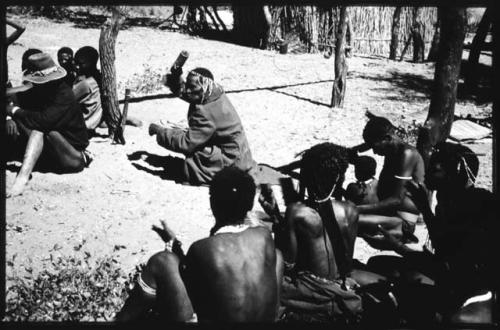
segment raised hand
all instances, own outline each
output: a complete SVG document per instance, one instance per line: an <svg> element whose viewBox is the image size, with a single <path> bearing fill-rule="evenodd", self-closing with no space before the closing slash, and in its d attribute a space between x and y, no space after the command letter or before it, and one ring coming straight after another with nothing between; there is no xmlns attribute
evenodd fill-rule
<svg viewBox="0 0 500 330"><path fill-rule="evenodd" d="M277 202L271 187L267 184L261 184L260 187L260 193L258 199L259 202L262 207L267 214L272 217L275 217L280 215L280 213Z"/></svg>
<svg viewBox="0 0 500 330"><path fill-rule="evenodd" d="M6 121L6 134L15 138L19 135L19 132L16 123L11 119L7 120Z"/></svg>
<svg viewBox="0 0 500 330"><path fill-rule="evenodd" d="M160 220L162 227L162 228L159 227L154 225L152 226L152 230L156 232L165 243L167 243L172 240L176 240L176 236L172 229L169 228L165 220Z"/></svg>

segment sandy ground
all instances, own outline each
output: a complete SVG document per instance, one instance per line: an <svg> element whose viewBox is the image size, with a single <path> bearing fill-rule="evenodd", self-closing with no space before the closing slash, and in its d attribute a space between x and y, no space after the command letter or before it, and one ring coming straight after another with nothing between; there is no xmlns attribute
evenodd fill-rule
<svg viewBox="0 0 500 330"><path fill-rule="evenodd" d="M147 28L131 28L119 33L116 46L116 62L119 98L123 97L125 87L134 85L147 69L156 74L163 74L181 50L186 49L191 54L185 69L201 66L209 68L224 87L242 119L254 157L258 162L280 165L293 160L297 152L326 140L350 147L362 142L361 132L366 121L364 114L367 109L383 113L395 123L409 123L415 116L424 119L429 102L429 90L413 82L433 78L434 64L417 64L389 61L383 58L362 56L350 57L345 104L341 109L329 109L334 61L319 54L287 55ZM7 275L8 285L13 277L31 277L43 269L52 269L51 259L62 255L80 257L88 253L93 257L112 255L127 272L164 246L150 227L165 218L187 248L195 240L206 236L213 223L209 205L207 188L178 185L160 178L161 168L151 166L144 160L130 161L127 156L139 150L154 155L169 155L147 133L147 123L162 119L184 123L188 105L179 99L165 98L130 104L129 114L146 122L143 128L126 127L126 145L112 145L108 139L93 138L88 149L96 156L89 168L80 173L63 175L35 172L23 196L7 200ZM77 29L70 23L55 23L42 19L23 20L27 27L26 31L8 51L9 73L15 84L20 82L20 61L22 53L29 47L39 48L55 56L58 48L68 46L75 49L88 44L98 48L99 29ZM485 153L480 158L482 165L478 181L479 185L491 189L491 139L470 146ZM484 116L491 112L491 104L477 106L470 102L457 102L456 113ZM362 240L357 240L355 256L364 261L378 251L369 248ZM6 173L7 188L12 185L19 164L9 162ZM424 225L418 225L417 233L423 243L426 234ZM349 168L346 183L353 179L353 170ZM145 166L149 171L139 170L134 164ZM262 210L257 203L254 210Z"/></svg>

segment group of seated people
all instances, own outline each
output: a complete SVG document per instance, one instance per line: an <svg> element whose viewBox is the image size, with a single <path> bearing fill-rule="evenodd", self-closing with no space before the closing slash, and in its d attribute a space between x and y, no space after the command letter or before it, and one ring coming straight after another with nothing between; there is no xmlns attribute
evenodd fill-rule
<svg viewBox="0 0 500 330"><path fill-rule="evenodd" d="M286 210L281 213L271 185L265 184L256 185L251 173L234 166L225 167L216 173L210 183L209 196L215 223L207 238L193 242L186 254L179 239L163 220L162 227L152 226L166 244L165 250L154 254L140 272L135 286L121 310L116 316L117 322L157 317L170 321L193 322L220 321L227 322L294 321L381 324L395 326L405 323L493 323L493 302L498 283L496 264L498 247L494 236L498 229L496 204L491 192L474 186L479 166L478 158L470 149L462 145L445 142L436 146L425 172L422 159L416 150L397 137L394 127L386 118L376 117L368 121L363 134L365 145L348 148L329 142L316 145L303 152L301 159L278 169L298 179L298 188L283 193ZM397 255L372 256L366 264L353 258L355 242L358 235L377 248L394 251ZM428 228L429 240L422 250L414 250L406 245L420 216ZM386 158L378 182L374 177L374 162L357 152L370 149ZM266 219L256 219L250 216L256 194L267 215ZM358 181L342 188L348 164L355 164ZM429 197L430 190L437 192L437 206L432 210Z"/></svg>
<svg viewBox="0 0 500 330"><path fill-rule="evenodd" d="M165 170L183 183L209 185L209 197L215 223L208 236L192 244L187 252L166 223L153 228L166 243L166 249L153 255L139 274L135 288L116 317L118 321L133 320L154 315L170 321L233 321L240 322L288 320L352 323L382 321L399 324L402 320L428 322L490 322L492 315L488 307L500 277L495 271L496 252L497 210L492 193L474 186L479 166L477 156L468 148L459 144L441 143L436 146L427 166L418 151L399 137L393 124L387 118L371 116L363 131L364 144L350 148L331 143L318 144L303 152L301 159L275 169L290 178L282 180L285 211L280 210L271 185L259 180L258 165L253 158L240 118L220 85L215 82L213 74L205 68L195 68L183 79L181 69L166 76L165 84L177 96L189 103L188 128L154 123L149 125L148 132L161 146L185 156L165 166ZM88 166L93 158L86 150L91 132L102 123L101 78L96 66L99 56L94 48L87 46L73 52L65 46L58 51L58 66L48 54L36 49L28 49L22 58L23 85L8 90L7 129L9 153L23 152L22 165L8 194L14 196L22 194L36 164L45 161L62 172L77 172ZM399 256L373 256L365 264L353 258L357 236L376 249L393 251ZM419 242L414 233L418 219L423 219L430 237L421 252L405 244ZM256 195L267 216L261 220L250 217ZM370 149L385 159L377 180L375 159L361 154ZM346 171L351 163L355 166L356 181L343 188ZM437 205L433 210L430 201L430 191L436 191ZM292 183L298 179L298 190Z"/></svg>
<svg viewBox="0 0 500 330"><path fill-rule="evenodd" d="M38 49L29 49L23 54L21 68L23 73L21 86L7 88L8 103L6 110L6 130L8 142L7 159L22 159L22 165L12 187L6 196L11 197L22 194L36 164L49 167L55 171L65 173L78 172L90 164L92 157L86 149L89 144L89 132L93 131L102 120L102 111L99 87L100 76L96 66L99 55L94 48L87 46L78 50L75 55L75 66L72 57L64 61L65 56L71 53L69 48L62 48L57 55L62 65L57 65L50 55Z"/></svg>

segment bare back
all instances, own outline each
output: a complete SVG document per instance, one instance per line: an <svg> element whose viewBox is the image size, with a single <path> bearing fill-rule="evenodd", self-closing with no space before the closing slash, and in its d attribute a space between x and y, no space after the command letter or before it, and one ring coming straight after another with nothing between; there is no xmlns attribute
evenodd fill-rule
<svg viewBox="0 0 500 330"><path fill-rule="evenodd" d="M317 211L301 203L297 203L289 206L289 216L293 218L292 222L296 228L297 235L297 249L296 268L299 270L306 270L310 271L316 275L328 279L335 280L339 274L333 246L323 224L323 221ZM349 203L332 200L333 210L342 235L350 259L352 259L354 243L357 233L357 226L358 214L354 205Z"/></svg>
<svg viewBox="0 0 500 330"><path fill-rule="evenodd" d="M190 249L186 257L186 268L183 274L190 298L200 321L250 322L255 321L275 321L278 303L278 284L276 272L277 258L273 239L268 229L260 227L246 229L238 233L223 233L195 242Z"/></svg>

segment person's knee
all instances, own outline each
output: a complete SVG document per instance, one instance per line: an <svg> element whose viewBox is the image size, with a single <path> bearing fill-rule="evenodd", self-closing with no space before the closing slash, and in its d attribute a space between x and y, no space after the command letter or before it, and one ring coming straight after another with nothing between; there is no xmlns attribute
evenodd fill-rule
<svg viewBox="0 0 500 330"><path fill-rule="evenodd" d="M147 266L151 271L153 273L162 273L166 271L170 273L179 271L179 267L180 261L178 257L173 253L166 251L161 251L152 256L148 261Z"/></svg>

